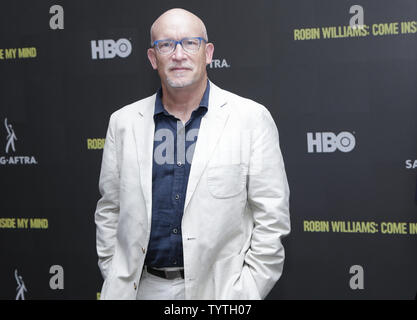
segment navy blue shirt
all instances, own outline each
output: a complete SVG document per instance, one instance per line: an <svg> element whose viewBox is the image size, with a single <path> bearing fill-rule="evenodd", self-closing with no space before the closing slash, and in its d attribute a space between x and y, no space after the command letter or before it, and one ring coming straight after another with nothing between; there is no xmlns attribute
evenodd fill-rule
<svg viewBox="0 0 417 320"><path fill-rule="evenodd" d="M155 127L152 176L152 218L151 233L145 262L146 266L159 267L183 267L183 253L181 225L188 181L195 146L202 118L208 110L209 94L210 89L208 81L207 86L199 106L193 111L189 120L183 125L181 121L167 112L162 103L162 89L159 89L156 97L154 117Z"/></svg>

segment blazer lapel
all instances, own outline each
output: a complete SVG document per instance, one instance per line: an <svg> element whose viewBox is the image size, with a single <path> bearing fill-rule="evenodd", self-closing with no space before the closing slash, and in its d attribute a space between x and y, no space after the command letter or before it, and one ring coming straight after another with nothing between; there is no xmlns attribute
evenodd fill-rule
<svg viewBox="0 0 417 320"><path fill-rule="evenodd" d="M229 110L227 107L227 102L221 89L210 82L210 89L209 106L208 111L202 119L192 161L184 207L184 214L200 179L221 136L229 115ZM155 126L153 118L156 94L151 97L147 103L144 103L139 106L133 122L133 132L135 139L141 186L146 204L149 226L151 221L152 187L152 174L154 134Z"/></svg>
<svg viewBox="0 0 417 320"><path fill-rule="evenodd" d="M154 130L155 126L153 118L156 94L149 98L149 102L140 105L137 112L134 116L133 127L133 133L135 138L137 157L139 168L139 176L148 216L148 224L150 227L151 219L152 191L152 176L153 154Z"/></svg>
<svg viewBox="0 0 417 320"><path fill-rule="evenodd" d="M200 179L215 148L218 143L221 136L229 115L229 110L227 107L227 103L221 89L210 82L210 86L209 107L207 112L201 121L200 127L193 157L192 162L187 189L186 197L184 207L184 215L185 215L187 207Z"/></svg>

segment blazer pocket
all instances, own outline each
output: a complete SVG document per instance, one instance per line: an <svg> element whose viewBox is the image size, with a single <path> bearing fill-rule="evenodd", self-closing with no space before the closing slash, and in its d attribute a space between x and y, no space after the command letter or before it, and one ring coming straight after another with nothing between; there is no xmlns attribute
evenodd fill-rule
<svg viewBox="0 0 417 320"><path fill-rule="evenodd" d="M208 189L211 195L216 198L230 198L235 196L241 193L245 186L246 180L246 174L243 165L239 164L235 164L231 165L225 165L213 167L208 167L207 179Z"/></svg>
<svg viewBox="0 0 417 320"><path fill-rule="evenodd" d="M258 291L255 280L254 280L247 264L245 264L245 254L241 252L241 254L228 257L215 262L213 267L214 277L214 300L260 300L261 298Z"/></svg>

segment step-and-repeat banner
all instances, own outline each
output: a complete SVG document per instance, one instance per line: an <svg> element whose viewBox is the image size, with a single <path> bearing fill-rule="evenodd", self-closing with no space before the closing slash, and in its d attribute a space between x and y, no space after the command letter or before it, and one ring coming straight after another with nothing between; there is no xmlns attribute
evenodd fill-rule
<svg viewBox="0 0 417 320"><path fill-rule="evenodd" d="M175 7L185 8L200 16L207 25L209 40L216 45L213 62L207 66L210 79L220 87L260 102L270 110L278 126L291 192L291 211L292 233L284 240L286 259L283 275L268 297L272 299L414 299L417 291L417 199L416 190L417 154L417 2L413 0L318 0L160 1L45 0L41 1L7 1L1 5L0 18L0 299L98 299L103 282L97 264L94 213L99 194L98 181L105 136L110 114L127 104L153 94L159 87L158 77L149 64L146 54L151 23L165 10Z"/></svg>

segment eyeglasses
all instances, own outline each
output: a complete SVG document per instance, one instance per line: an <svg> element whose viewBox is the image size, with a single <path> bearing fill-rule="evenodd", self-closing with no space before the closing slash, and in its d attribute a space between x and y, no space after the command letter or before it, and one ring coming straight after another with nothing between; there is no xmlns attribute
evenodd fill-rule
<svg viewBox="0 0 417 320"><path fill-rule="evenodd" d="M206 44L207 42L204 38L200 37L186 37L188 38L184 38L179 41L173 40L172 39L160 40L154 41L153 46L153 47L157 49L160 54L166 55L171 53L175 51L177 45L180 44L185 51L189 53L196 53L199 49L203 40Z"/></svg>

